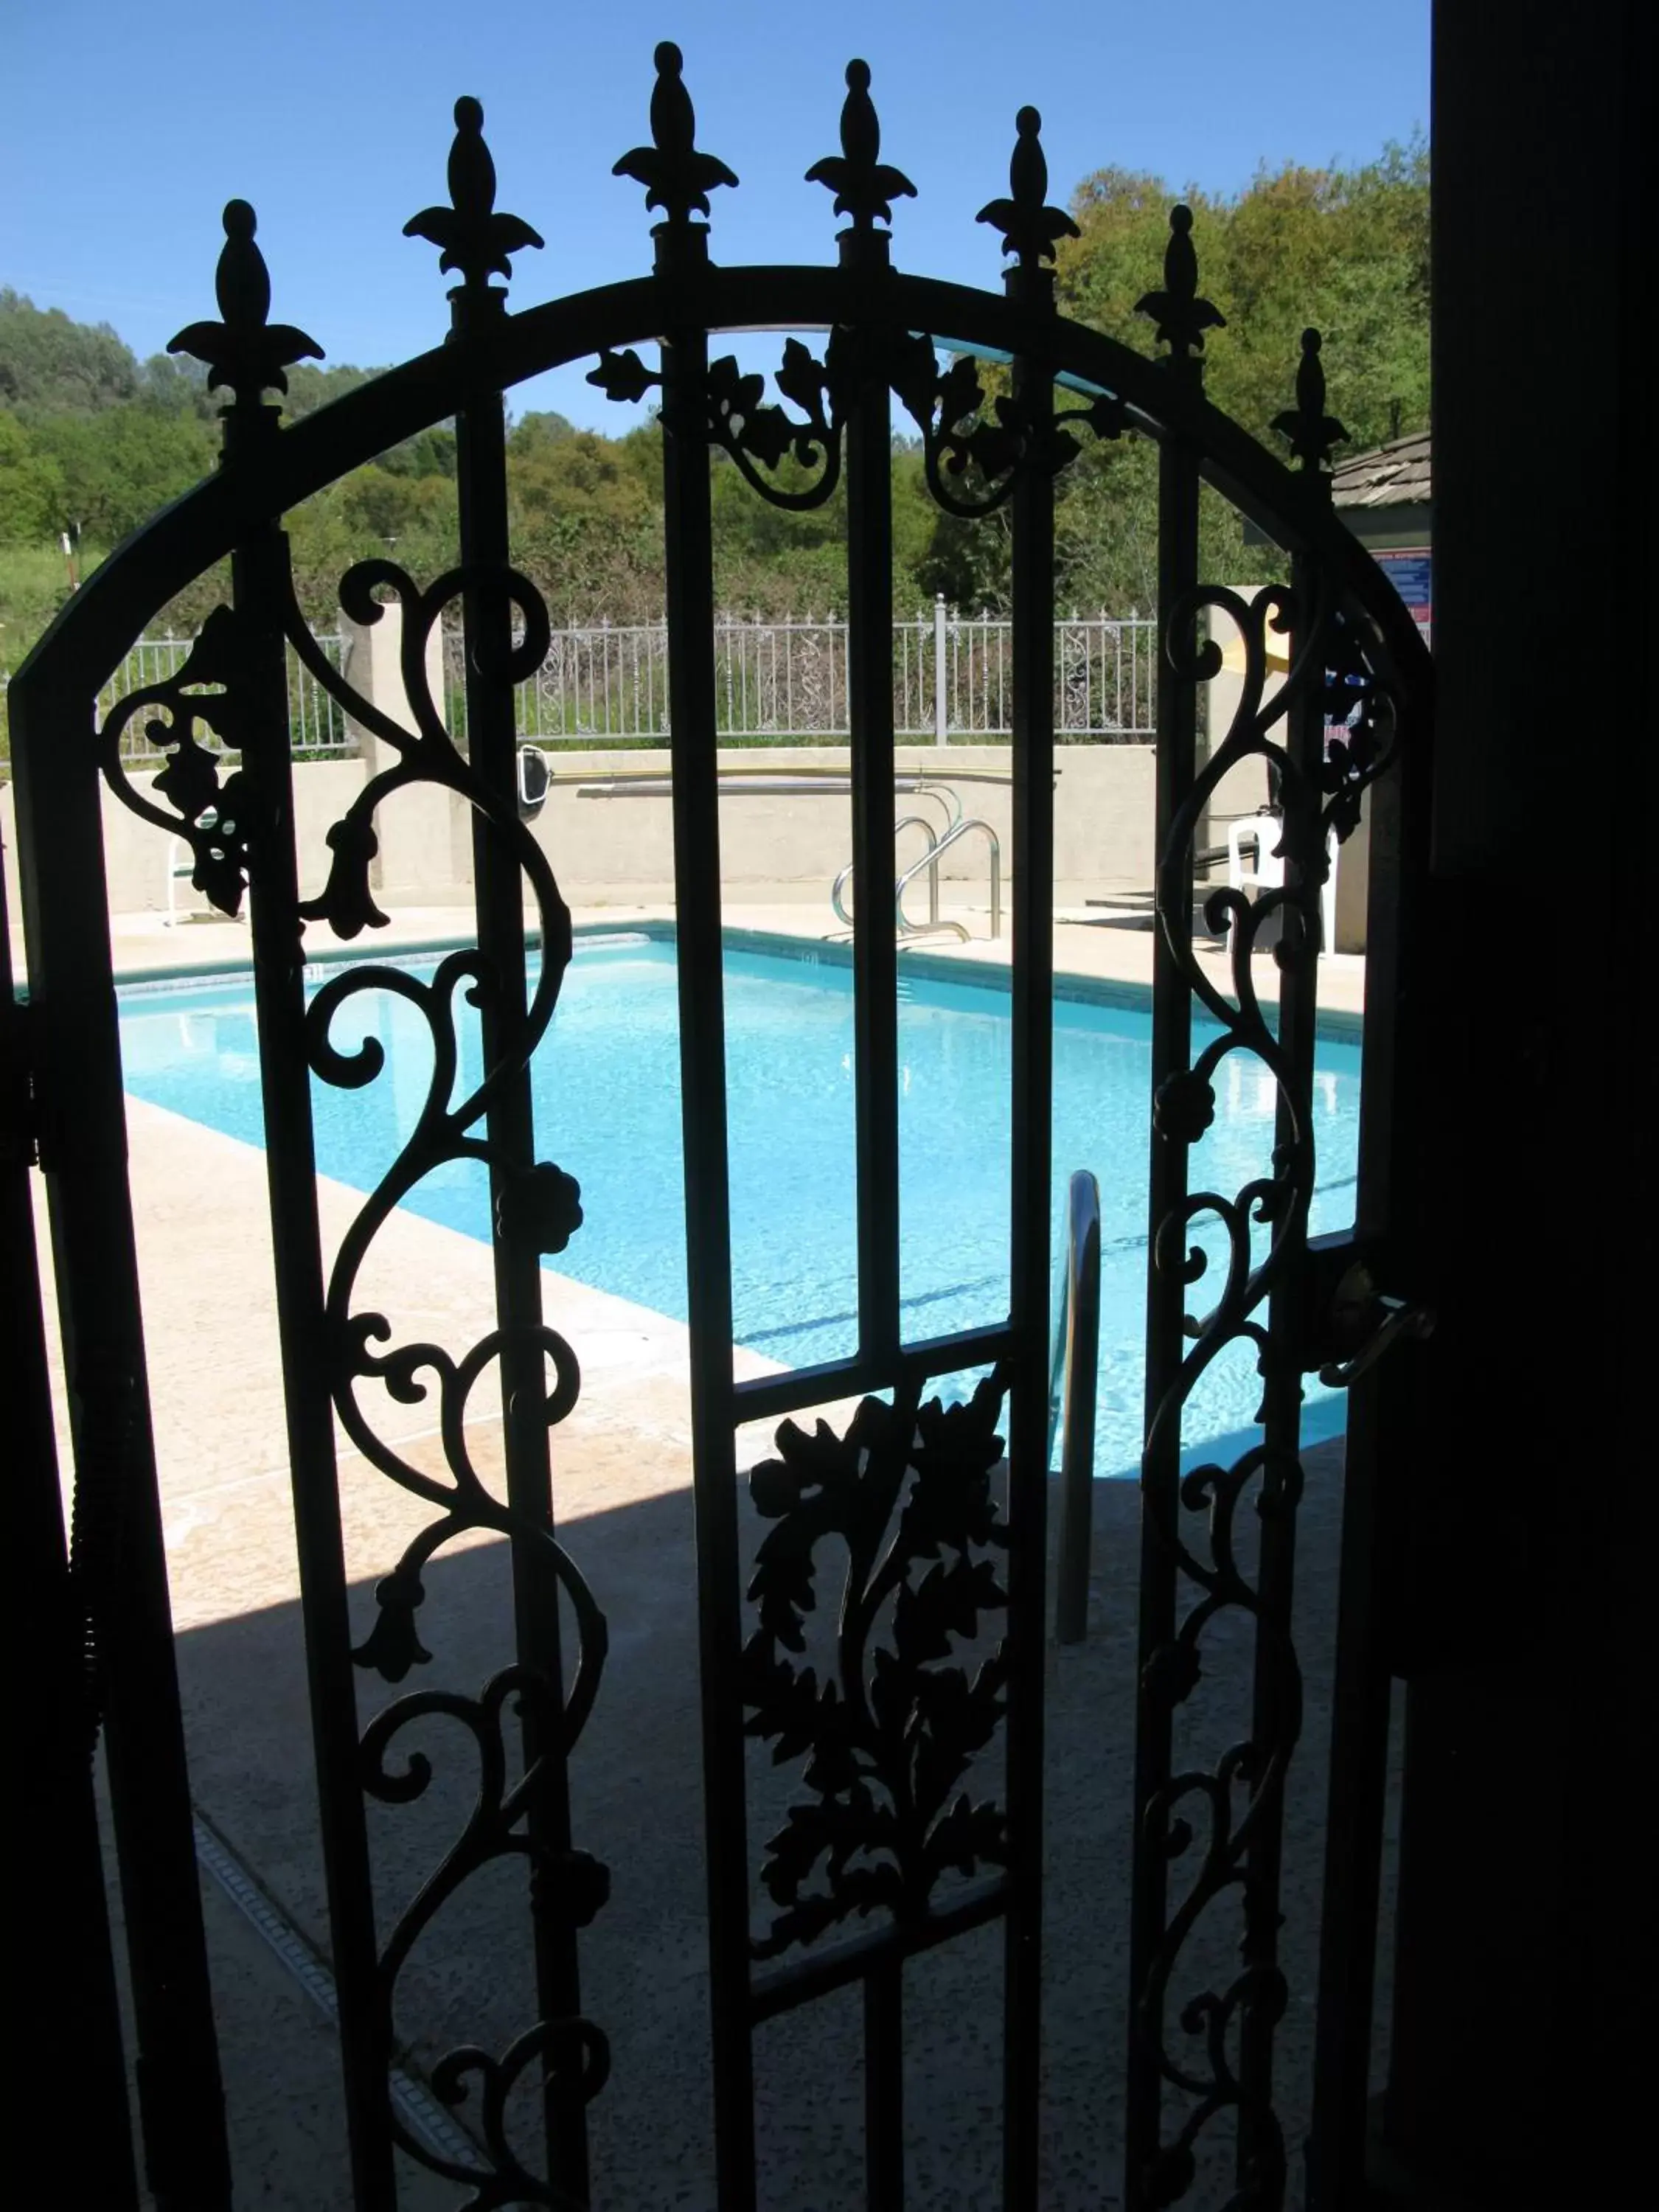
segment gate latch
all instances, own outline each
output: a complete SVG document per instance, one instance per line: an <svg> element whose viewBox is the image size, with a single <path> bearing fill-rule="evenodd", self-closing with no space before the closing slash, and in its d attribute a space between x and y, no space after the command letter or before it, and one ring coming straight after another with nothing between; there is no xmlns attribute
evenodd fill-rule
<svg viewBox="0 0 1659 2212"><path fill-rule="evenodd" d="M1407 1340L1422 1340L1432 1334L1437 1317L1431 1308L1382 1291L1370 1263L1363 1258L1352 1261L1338 1280L1329 1304L1326 1342L1331 1355L1321 1358L1317 1370L1320 1381L1330 1388L1347 1388L1374 1368L1395 1346Z"/></svg>
<svg viewBox="0 0 1659 2212"><path fill-rule="evenodd" d="M0 1164L31 1166L39 1164L39 1127L33 1047L35 1024L33 1007L26 1001L13 1001L9 1007L0 1009Z"/></svg>

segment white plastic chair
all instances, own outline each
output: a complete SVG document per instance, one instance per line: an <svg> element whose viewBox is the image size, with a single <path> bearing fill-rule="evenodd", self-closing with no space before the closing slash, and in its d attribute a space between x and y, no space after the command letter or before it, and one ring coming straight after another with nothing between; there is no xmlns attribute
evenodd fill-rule
<svg viewBox="0 0 1659 2212"><path fill-rule="evenodd" d="M180 882L190 883L194 874L194 859L185 840L175 836L168 839L166 878L166 906L162 919L163 927L174 927L179 918L177 887Z"/></svg>
<svg viewBox="0 0 1659 2212"><path fill-rule="evenodd" d="M1282 817L1274 810L1264 809L1251 816L1237 817L1228 824L1227 837L1229 886L1253 898L1261 893L1281 889L1285 882L1285 861L1276 850L1282 831ZM1328 873L1321 891L1321 950L1328 952L1335 950L1338 842L1334 830L1328 836ZM1256 847L1253 866L1247 859L1244 848L1250 843Z"/></svg>

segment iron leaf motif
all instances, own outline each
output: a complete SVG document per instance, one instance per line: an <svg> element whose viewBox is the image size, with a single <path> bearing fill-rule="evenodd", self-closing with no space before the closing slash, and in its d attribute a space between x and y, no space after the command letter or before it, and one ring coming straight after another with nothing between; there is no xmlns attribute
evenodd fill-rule
<svg viewBox="0 0 1659 2212"><path fill-rule="evenodd" d="M774 380L780 393L801 410L801 420L765 398L765 380L758 374L740 372L734 356L721 356L708 366L707 386L709 439L731 456L750 486L771 504L799 512L820 506L831 495L840 478L842 429L847 384L847 333L832 331L822 362L798 339L789 337ZM787 459L803 471L818 470L817 477L804 486L776 482L776 473Z"/></svg>
<svg viewBox="0 0 1659 2212"><path fill-rule="evenodd" d="M777 1432L778 1455L751 1471L750 1492L758 1512L775 1524L759 1546L749 1591L760 1620L743 1654L747 1734L771 1741L774 1763L800 1759L810 1798L793 1805L768 1846L761 1879L778 1911L753 1955L763 1960L878 1907L905 1918L922 1914L942 1876L1001 1863L1006 1855L1006 1815L995 1802L976 1802L959 1787L973 1760L990 1742L1004 1712L1006 1647L1000 1640L971 1671L954 1656L1008 1602L994 1555L1008 1540L991 1491L1004 1446L996 1431L1006 1385L994 1375L964 1405L864 1400L842 1437L821 1421L811 1434L788 1421ZM827 1537L843 1542L848 1557L832 1677L821 1681L805 1657L808 1616L817 1608L817 1546Z"/></svg>
<svg viewBox="0 0 1659 2212"><path fill-rule="evenodd" d="M589 372L586 380L600 389L609 400L627 404L638 404L651 388L661 386L661 375L647 368L635 349L617 351L607 349L601 352L598 368Z"/></svg>
<svg viewBox="0 0 1659 2212"><path fill-rule="evenodd" d="M250 780L239 768L222 779L222 756L195 736L198 726L213 732L225 746L244 752L253 739L253 722L246 709L242 678L242 621L232 609L222 605L210 612L191 650L172 678L127 694L100 732L105 778L131 811L188 842L194 861L192 884L221 911L233 917L240 913L262 806ZM121 734L142 715L151 749L165 755L165 764L153 777L151 791L175 811L169 813L133 787L121 762Z"/></svg>

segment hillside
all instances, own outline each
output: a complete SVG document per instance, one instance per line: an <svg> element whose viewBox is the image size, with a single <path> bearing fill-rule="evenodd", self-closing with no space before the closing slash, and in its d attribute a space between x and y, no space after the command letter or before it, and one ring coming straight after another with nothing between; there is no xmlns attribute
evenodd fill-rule
<svg viewBox="0 0 1659 2212"><path fill-rule="evenodd" d="M1290 401L1299 331L1310 321L1325 331L1331 403L1358 451L1428 422L1428 160L1419 142L1350 173L1291 168L1263 173L1231 200L1188 191L1205 291L1227 319L1207 349L1210 396L1272 445L1271 418ZM217 446L216 412L199 367L161 355L141 362L108 324L85 324L0 289L0 670L15 666L70 586L59 533L70 532L83 573L149 514L211 470ZM635 619L659 612L663 600L658 429L653 422L615 438L574 428L559 415L529 413L513 424L509 450L515 556L544 592L556 619ZM439 426L357 470L289 518L298 585L309 615L328 623L338 575L352 561L388 550L418 574L431 574L453 560L453 434ZM1089 446L1058 481L1061 602L1121 612L1152 604L1154 478L1151 451L1133 441ZM1162 179L1105 169L1083 181L1071 202L1082 235L1060 246L1059 289L1063 311L1152 349L1152 331L1133 304L1157 280L1174 193ZM785 514L753 497L730 465L717 459L714 504L718 585L726 605L768 613L823 611L843 597L844 507L838 498L814 514ZM998 606L1006 599L1006 535L1002 523L966 524L939 512L925 492L919 453L901 440L894 448L896 591L902 607L944 593L955 605ZM289 415L306 414L375 372L364 368L304 366L290 372ZM1237 521L1214 501L1206 514L1206 567L1237 574ZM174 629L197 623L224 586L209 577L168 611Z"/></svg>

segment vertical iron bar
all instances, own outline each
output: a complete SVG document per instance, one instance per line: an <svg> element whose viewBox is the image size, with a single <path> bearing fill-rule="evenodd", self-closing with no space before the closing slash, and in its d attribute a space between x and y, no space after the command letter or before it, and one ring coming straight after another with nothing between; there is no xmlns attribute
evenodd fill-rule
<svg viewBox="0 0 1659 2212"><path fill-rule="evenodd" d="M357 1765L357 1718L330 1381L335 1365L326 1328L305 1005L282 609L286 592L288 543L273 524L246 542L232 556L233 595L246 641L246 677L256 743L244 749L243 767L259 803L257 841L251 849L248 900L276 1297L306 1657L355 2201L359 2212L395 2205L387 2046L379 1990L378 1954L366 1816ZM276 410L237 408L225 416L228 457L275 439Z"/></svg>
<svg viewBox="0 0 1659 2212"><path fill-rule="evenodd" d="M131 1983L137 2081L148 2181L159 2212L221 2212L230 2204L230 2167L195 1850L143 1343L127 1151L91 696L82 690L46 690L39 672L25 672L11 685L9 698L41 1140L79 1510L88 1516L103 1557L95 1626L103 1686L106 1755Z"/></svg>
<svg viewBox="0 0 1659 2212"><path fill-rule="evenodd" d="M470 284L452 294L456 340L471 348L476 365L456 419L460 561L470 574L463 599L469 760L511 818L516 811L517 774L514 690L505 673L512 646L513 611L503 584L509 561L504 402L490 369L489 337L504 318L504 294ZM538 1334L543 1319L540 1256L533 1241L514 1232L513 1178L534 1166L535 1135L530 1071L523 1065L495 1091L487 1115L495 1305L503 1335L500 1363L507 1493L512 1507L532 1528L554 1528L544 1356ZM528 1804L528 1830L535 1858L555 1864L571 1846L568 1773L561 1731L544 1717L562 1705L563 1691L558 1593L541 1546L515 1534L512 1547L517 1656L547 1685L548 1700L524 1700L522 1726L525 1766L542 1760L545 1781ZM522 1057L527 1006L522 869L505 836L475 810L472 843L478 948L495 988L481 994L480 1027L485 1069ZM581 2011L576 1929L556 1900L533 1880L528 1886L538 2008L543 2020L572 2019ZM543 2087L550 2168L558 2190L574 2204L586 2205L590 2190L586 2108L570 2069L549 2068Z"/></svg>
<svg viewBox="0 0 1659 2212"><path fill-rule="evenodd" d="M1014 362L1013 397L1034 423L1035 462L1021 470L1012 497L1012 609L1013 649L1012 836L1012 896L1011 1170L1011 1316L1018 1340L1010 1371L1007 1773L1010 1895L1006 1930L1004 2205L1016 2212L1037 2202L1040 2156L1043 1738L1048 1490L1048 1376L1051 1254L1054 717L1054 488L1040 451L1054 398L1046 367L1028 358ZM1053 313L1053 275L1024 264L1006 278L1010 299L1033 313Z"/></svg>
<svg viewBox="0 0 1659 2212"><path fill-rule="evenodd" d="M1279 1038L1287 1072L1276 1110L1276 1139L1284 1152L1298 1146L1310 1154L1319 928L1320 784L1323 732L1322 689L1304 686L1287 714L1286 745L1293 769L1282 793L1287 903L1281 918ZM1284 1258L1269 1300L1262 1423L1270 1480L1298 1464L1300 1441L1310 1175L1296 1212L1283 1225ZM1269 1755L1294 1719L1282 1655L1291 1633L1296 1514L1290 1504L1261 1516L1257 1581L1259 1603L1253 1680L1253 1741ZM1277 1961L1285 1761L1279 1757L1255 1785L1251 1841L1245 1865L1242 1960L1245 1970L1272 1971ZM1276 2011L1267 2004L1243 2008L1239 2073L1242 2093L1236 2163L1242 2189L1283 2154L1264 2123L1271 2112ZM1314 627L1320 580L1315 562L1300 554L1291 562L1292 591L1302 644Z"/></svg>
<svg viewBox="0 0 1659 2212"><path fill-rule="evenodd" d="M900 1340L899 1158L896 1015L896 955L892 901L895 752L892 649L891 459L890 402L884 365L865 362L847 428L848 628L850 771L854 882L862 888L855 905L854 943L860 1341L864 1357L885 1364L896 1356ZM842 265L886 265L885 234L848 232L842 234Z"/></svg>
<svg viewBox="0 0 1659 2212"><path fill-rule="evenodd" d="M905 2193L903 2083L902 1960L890 1956L872 1966L864 1980L866 2212L902 2212Z"/></svg>
<svg viewBox="0 0 1659 2212"><path fill-rule="evenodd" d="M6 1321L0 1331L0 1395L8 1428L9 1556L15 1582L11 1612L29 1691L13 1721L9 1753L19 1783L8 1804L17 1871L27 1880L28 1908L11 1941L12 1972L29 1991L29 2031L43 2051L74 2053L76 2116L80 2127L74 2158L76 2193L109 2212L137 2212L138 2191L93 1768L97 1709L86 1643L84 1595L72 1572L66 1547L30 1179L30 1078L26 1010L15 1000L9 931L0 932L0 1286ZM0 853L0 905L5 896L3 854Z"/></svg>
<svg viewBox="0 0 1659 2212"><path fill-rule="evenodd" d="M1308 2212L1343 2212L1362 2196L1366 2153L1378 1919L1386 1802L1391 1679L1387 1594L1398 1537L1387 1471L1409 1466L1413 1443L1400 1382L1374 1374L1351 1390L1346 1448L1337 1639L1334 1668L1312 2124L1309 2137ZM1422 892L1428 878L1429 781L1432 768L1425 727L1405 720L1395 765L1368 793L1370 878L1367 916L1367 983L1371 1008L1364 1032L1356 1238L1387 1250L1402 1280L1413 1279L1413 1228L1390 1164L1412 1156L1412 1117L1434 1112L1437 1090L1402 1010L1417 1000L1404 987L1425 956Z"/></svg>
<svg viewBox="0 0 1659 2212"><path fill-rule="evenodd" d="M707 401L708 339L696 303L690 301L662 348L665 544L667 586L680 1053L686 1194L688 1296L714 2074L717 2200L723 2212L754 2212L756 2189L752 2042L749 2008L749 1858L740 1668L742 1626L732 1358L732 1330L710 483ZM707 264L707 233L696 226L662 224L656 232L659 273L689 289Z"/></svg>
<svg viewBox="0 0 1659 2212"><path fill-rule="evenodd" d="M1151 1137L1146 1396L1148 1443L1142 1460L1138 1703L1133 1854L1125 2200L1130 2212L1142 2212L1160 2138L1162 2079L1156 2023L1140 2010L1167 1920L1167 1865L1158 1842L1144 1832L1144 1811L1170 1771L1173 1729L1169 1703L1147 1692L1147 1662L1175 1635L1177 1570L1158 1528L1178 1523L1181 1440L1179 1418L1149 1434L1157 1409L1178 1379L1184 1347L1185 1286L1178 1269L1157 1267L1154 1247L1159 1224L1183 1203L1188 1182L1186 1147L1154 1129ZM1170 665L1170 628L1177 605L1198 581L1199 476L1196 453L1184 440L1168 433L1159 450L1158 580L1155 799L1160 922L1154 941L1151 1091L1189 1065L1191 1024L1190 990L1181 965L1190 951L1193 866L1191 849L1170 850L1172 827L1195 774L1197 702L1194 683ZM1164 365L1171 376L1193 374L1191 363L1171 357Z"/></svg>

